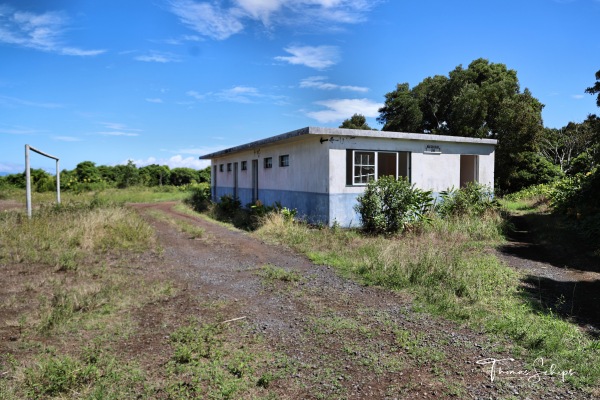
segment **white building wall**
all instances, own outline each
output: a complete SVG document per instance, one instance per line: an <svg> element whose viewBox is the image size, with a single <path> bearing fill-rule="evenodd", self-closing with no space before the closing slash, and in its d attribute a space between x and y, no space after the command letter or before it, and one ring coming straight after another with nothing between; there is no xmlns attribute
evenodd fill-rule
<svg viewBox="0 0 600 400"><path fill-rule="evenodd" d="M494 183L494 145L488 144L424 141L396 139L359 137L353 138L341 137L329 143L329 165L330 173L329 180L330 190L329 223L337 222L344 226L355 226L360 224L358 216L354 209L357 196L364 191L364 186L346 185L346 178L347 149L379 151L410 152L410 181L418 188L432 191L435 197L442 191L453 187L460 188L460 155L478 155L478 182L493 187ZM440 150L439 154L428 152L427 145L436 146Z"/></svg>
<svg viewBox="0 0 600 400"><path fill-rule="evenodd" d="M234 171L227 172L227 163L238 163L238 178L237 195L243 206L252 202L252 160L258 160L258 198L264 205L273 205L278 203L283 206L297 210L299 216L312 221L327 221L329 216L328 185L329 169L327 145L321 144L318 137L308 136L300 139L267 145L250 150L222 156L212 160L212 165L217 165L216 186L215 200L219 200L222 195L234 195ZM280 167L280 159L281 155L289 155L289 167ZM264 168L264 159L272 157L272 168ZM247 170L241 171L241 161L247 161ZM219 172L219 167L223 163L223 172Z"/></svg>

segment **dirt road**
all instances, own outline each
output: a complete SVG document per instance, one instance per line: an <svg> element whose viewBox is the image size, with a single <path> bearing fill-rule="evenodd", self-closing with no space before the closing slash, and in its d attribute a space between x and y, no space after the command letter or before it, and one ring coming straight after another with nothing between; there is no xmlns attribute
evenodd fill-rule
<svg viewBox="0 0 600 400"><path fill-rule="evenodd" d="M147 334L131 340L125 351L153 353L157 363L168 346L159 328L166 320L184 320L190 317L202 317L200 304L220 304L218 312L222 320L240 318L237 322L265 337L265 344L270 351L282 353L299 366L292 376L272 382L274 390L281 398L443 398L447 397L468 398L589 398L584 394L573 390L549 377L538 383L520 379L490 379L489 366L477 365L478 361L488 358L503 359L510 358L499 345L483 334L414 310L410 299L388 290L364 286L339 276L330 267L314 265L304 257L280 246L266 243L252 235L238 231L174 210L175 202L133 205L156 228L159 242L164 250L159 260L148 261L148 271L162 271L182 289L182 294L164 303L144 308L137 317L147 328ZM192 239L165 220L157 217L157 213L201 227L205 232L201 239ZM266 265L292 273L301 278L292 280L266 279L263 273ZM503 367L516 370L525 368L518 359Z"/></svg>

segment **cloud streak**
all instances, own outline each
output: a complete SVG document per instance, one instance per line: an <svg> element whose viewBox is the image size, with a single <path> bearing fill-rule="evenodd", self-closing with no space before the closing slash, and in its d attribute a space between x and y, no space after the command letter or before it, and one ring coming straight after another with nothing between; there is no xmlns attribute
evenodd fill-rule
<svg viewBox="0 0 600 400"><path fill-rule="evenodd" d="M97 135L108 136L114 136L135 137L140 136L140 133L142 130L127 127L125 124L112 122L101 122L100 124L110 130L106 131L95 132Z"/></svg>
<svg viewBox="0 0 600 400"><path fill-rule="evenodd" d="M147 54L136 56L134 59L138 61L147 62L166 63L181 62L181 59L177 56L171 53L166 53L153 51Z"/></svg>
<svg viewBox="0 0 600 400"><path fill-rule="evenodd" d="M365 98L361 99L333 99L316 102L315 104L325 107L325 110L307 112L306 115L322 123L328 123L345 120L355 114L361 114L367 117L375 118L379 115L379 108L383 107L384 103L378 103L368 99Z"/></svg>
<svg viewBox="0 0 600 400"><path fill-rule="evenodd" d="M95 56L106 52L106 50L87 50L71 46L65 45L62 39L64 35L68 22L68 18L61 12L49 12L38 14L16 10L11 7L4 5L0 5L0 43L15 45L36 50L70 56Z"/></svg>
<svg viewBox="0 0 600 400"><path fill-rule="evenodd" d="M275 57L276 60L286 62L293 65L302 65L319 70L326 69L338 63L341 57L340 56L339 47L323 45L321 46L290 46L284 49L291 56L279 56Z"/></svg>
<svg viewBox="0 0 600 400"><path fill-rule="evenodd" d="M363 92L367 92L370 90L365 87L354 86L344 85L339 85L327 82L327 77L321 76L315 76L304 79L300 83L300 88L312 88L322 90L339 90L346 91Z"/></svg>
<svg viewBox="0 0 600 400"><path fill-rule="evenodd" d="M257 88L246 86L240 86L242 85L216 92L208 92L203 94L193 90L186 92L187 95L199 101L207 101L211 100L227 102L231 102L245 104L251 104L271 100L280 103L284 97L261 93Z"/></svg>
<svg viewBox="0 0 600 400"><path fill-rule="evenodd" d="M333 26L358 23L365 20L365 14L371 10L380 1L358 0L233 0L217 2L186 0L170 0L170 11L177 16L184 25L202 35L217 40L224 40L243 31L249 24L258 23L269 30L278 25L310 27L315 25L329 28Z"/></svg>

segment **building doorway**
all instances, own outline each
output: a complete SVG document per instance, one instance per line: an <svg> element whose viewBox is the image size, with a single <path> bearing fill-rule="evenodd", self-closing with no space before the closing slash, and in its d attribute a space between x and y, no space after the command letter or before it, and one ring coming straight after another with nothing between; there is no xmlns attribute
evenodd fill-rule
<svg viewBox="0 0 600 400"><path fill-rule="evenodd" d="M477 155L460 155L460 188L465 187L469 183L474 182L478 182L479 178L478 173L479 160Z"/></svg>
<svg viewBox="0 0 600 400"><path fill-rule="evenodd" d="M257 160L252 160L252 203L256 203L258 199L258 160L256 159Z"/></svg>

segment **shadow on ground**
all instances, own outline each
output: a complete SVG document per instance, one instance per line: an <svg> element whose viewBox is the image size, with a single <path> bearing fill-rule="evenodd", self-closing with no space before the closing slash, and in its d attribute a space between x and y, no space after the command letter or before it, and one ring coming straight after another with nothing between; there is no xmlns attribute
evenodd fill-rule
<svg viewBox="0 0 600 400"><path fill-rule="evenodd" d="M582 326L596 337L600 337L600 276L600 259L584 246L583 242L576 233L566 224L564 219L548 213L533 213L524 215L515 215L508 218L512 228L507 234L508 243L497 248L508 263L526 274L522 282L529 300L545 310L549 309Z"/></svg>

